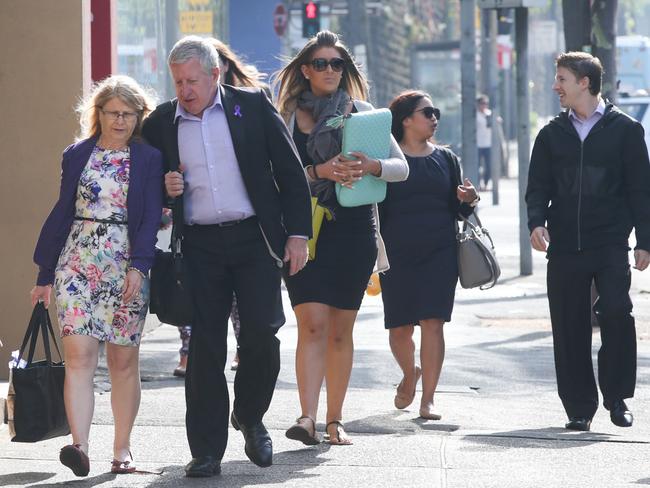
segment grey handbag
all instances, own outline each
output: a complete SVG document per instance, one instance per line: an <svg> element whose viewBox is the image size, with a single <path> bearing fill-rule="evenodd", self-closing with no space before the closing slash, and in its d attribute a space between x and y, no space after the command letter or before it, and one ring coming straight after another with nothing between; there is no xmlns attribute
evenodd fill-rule
<svg viewBox="0 0 650 488"><path fill-rule="evenodd" d="M457 226L457 253L459 280L462 288L472 288L479 287L483 290L493 287L496 283L501 271L495 255L494 245L488 231L482 225L478 216L474 214L476 224L461 215L464 224L461 232Z"/></svg>

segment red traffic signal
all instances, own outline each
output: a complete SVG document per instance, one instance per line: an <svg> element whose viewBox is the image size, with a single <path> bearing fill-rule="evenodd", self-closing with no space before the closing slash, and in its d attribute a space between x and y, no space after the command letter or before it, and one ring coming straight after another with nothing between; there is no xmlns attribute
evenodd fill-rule
<svg viewBox="0 0 650 488"><path fill-rule="evenodd" d="M312 1L311 1L306 4L305 5L304 10L305 8L305 17L308 19L316 19L318 16L319 6Z"/></svg>
<svg viewBox="0 0 650 488"><path fill-rule="evenodd" d="M309 1L303 3L302 20L302 33L304 38L310 38L316 35L320 30L320 2Z"/></svg>

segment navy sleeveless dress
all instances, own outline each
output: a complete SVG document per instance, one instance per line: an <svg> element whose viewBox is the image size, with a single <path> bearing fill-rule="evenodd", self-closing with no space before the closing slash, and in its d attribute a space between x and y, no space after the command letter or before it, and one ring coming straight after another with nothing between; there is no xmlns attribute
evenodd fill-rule
<svg viewBox="0 0 650 488"><path fill-rule="evenodd" d="M455 236L455 220L458 209L456 194L456 171L449 157L445 157L445 149L436 147L430 155L421 157L406 156L410 171L408 180L389 184L386 200L379 205L381 230L386 247L390 268L386 273L380 274L386 328L418 324L419 320L435 318L447 321L451 319L458 276Z"/></svg>

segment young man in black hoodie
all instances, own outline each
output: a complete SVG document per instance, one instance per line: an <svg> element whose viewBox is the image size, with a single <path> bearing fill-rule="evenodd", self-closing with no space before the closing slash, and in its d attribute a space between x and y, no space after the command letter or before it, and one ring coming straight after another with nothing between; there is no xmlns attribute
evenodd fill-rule
<svg viewBox="0 0 650 488"><path fill-rule="evenodd" d="M612 422L617 426L630 427L634 418L623 400L633 397L636 378L636 332L629 293L631 274L628 258L628 238L634 227L637 244L634 251L635 268L643 272L650 262L650 165L642 126L600 96L602 66L599 60L587 53L569 51L556 59L556 75L553 87L564 110L539 132L532 152L526 196L532 248L548 253L547 284L554 343L555 364L559 395L569 418L566 429L588 431L598 405L598 392L593 371L591 347L590 286L594 279L599 296L594 308L600 326L602 344L598 356L598 382Z"/></svg>

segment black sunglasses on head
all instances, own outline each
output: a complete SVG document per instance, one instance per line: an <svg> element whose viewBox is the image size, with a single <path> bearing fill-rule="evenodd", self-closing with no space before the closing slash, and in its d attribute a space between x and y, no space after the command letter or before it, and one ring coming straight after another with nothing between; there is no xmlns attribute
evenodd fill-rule
<svg viewBox="0 0 650 488"><path fill-rule="evenodd" d="M335 57L329 60L322 58L317 58L313 59L310 63L315 71L322 72L326 70L329 65L334 72L342 72L345 67L346 63L342 58Z"/></svg>
<svg viewBox="0 0 650 488"><path fill-rule="evenodd" d="M415 110L415 112L422 112L425 117L429 119L433 118L434 115L437 120L440 120L441 116L440 109L436 107L432 107L428 106L418 110Z"/></svg>

